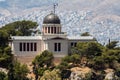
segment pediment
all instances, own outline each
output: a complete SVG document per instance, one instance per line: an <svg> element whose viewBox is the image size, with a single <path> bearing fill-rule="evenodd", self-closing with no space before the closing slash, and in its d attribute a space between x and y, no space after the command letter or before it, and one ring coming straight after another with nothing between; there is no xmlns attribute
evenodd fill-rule
<svg viewBox="0 0 120 80"><path fill-rule="evenodd" d="M67 38L57 37L53 37L55 38L51 38L48 40L65 40Z"/></svg>

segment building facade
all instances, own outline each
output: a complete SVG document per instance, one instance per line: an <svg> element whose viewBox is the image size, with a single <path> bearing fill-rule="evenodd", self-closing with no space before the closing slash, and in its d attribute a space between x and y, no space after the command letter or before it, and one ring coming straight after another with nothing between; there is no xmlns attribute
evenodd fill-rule
<svg viewBox="0 0 120 80"><path fill-rule="evenodd" d="M70 50L72 46L76 46L77 42L82 42L95 41L94 37L90 36L78 36L80 37L76 36L66 36L68 35L64 32L62 32L62 28L61 23L59 18L56 14L52 13L49 14L44 18L42 28L41 34L36 35L32 36L11 36L12 42L11 41L10 45L12 48L13 55L14 54L18 56L31 56L33 57L39 54L43 51L46 50L50 51L54 53L54 57L63 57L69 54L70 52Z"/></svg>

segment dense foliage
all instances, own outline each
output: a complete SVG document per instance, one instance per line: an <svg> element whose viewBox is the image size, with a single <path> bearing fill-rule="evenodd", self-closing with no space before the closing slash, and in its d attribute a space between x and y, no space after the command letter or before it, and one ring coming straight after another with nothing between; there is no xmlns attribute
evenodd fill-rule
<svg viewBox="0 0 120 80"><path fill-rule="evenodd" d="M0 29L0 67L7 67L8 68L10 62L11 64L13 57L13 55L11 54L12 52L10 47L8 47L9 40L11 35L14 36L18 35L19 36L27 36L32 35L30 34L34 32L33 28L34 30L37 26L37 23L36 22L28 21L22 20L24 21L18 21L11 23L10 23L6 25L1 28Z"/></svg>
<svg viewBox="0 0 120 80"><path fill-rule="evenodd" d="M44 51L39 55L37 56L36 57L33 61L33 67L34 65L33 69L34 73L36 76L36 80L37 80L39 76L43 76L44 71L47 70L51 70L53 66L53 60L54 56L53 58L53 53L50 52L46 50Z"/></svg>
<svg viewBox="0 0 120 80"><path fill-rule="evenodd" d="M41 77L40 80L48 79L48 78L50 79L58 77L56 80L63 79L67 79L69 78L71 73L70 69L76 67L87 67L91 68L92 72L86 74L84 80L102 80L106 77L105 76L104 70L108 68L113 69L115 70L117 75L120 75L120 54L119 56L120 51L119 47L115 46L118 43L115 41L113 41L104 46L97 42L79 42L76 47L72 47L71 52L71 54L67 56L63 57L59 65L53 67L53 56L51 52L47 51L42 52L40 55L36 56L36 57L33 62L34 68L33 67L34 72L36 75L36 80L39 78L37 77ZM59 72L56 73L55 69L57 69Z"/></svg>
<svg viewBox="0 0 120 80"><path fill-rule="evenodd" d="M96 80L100 79L98 80L103 80L105 76L104 71L104 70L109 68L115 70L117 73L117 75L120 75L120 48L118 47L117 46L117 41L113 41L109 43L105 46L102 45L97 42L79 42L75 48L74 46L71 50L71 55L69 55L63 58L59 66L58 67L61 71L62 72L64 70L71 69L73 67L78 67L82 66L91 68L93 71L94 72L89 75L86 76L89 76L89 79L86 80L90 80L94 79ZM96 71L100 73L98 74L94 73L97 72ZM63 74L62 76L64 76Z"/></svg>
<svg viewBox="0 0 120 80"><path fill-rule="evenodd" d="M59 70L55 70L55 69L51 71L47 70L46 70L40 80L61 80L60 73L60 71Z"/></svg>
<svg viewBox="0 0 120 80"><path fill-rule="evenodd" d="M6 74L2 72L0 72L0 80L4 80L5 77L5 80L27 80L28 78L26 77L29 71L27 67L27 65L22 65L18 62L14 62L14 55L12 54L11 47L9 47L10 38L11 34L13 36L28 36L35 32L36 27L37 29L38 24L36 22L28 21L22 20L24 21L18 21L11 23L10 23L6 25L1 28L0 29L0 67L7 68L8 70L8 74Z"/></svg>
<svg viewBox="0 0 120 80"><path fill-rule="evenodd" d="M7 77L7 75L3 72L1 70L0 75L0 80L5 80Z"/></svg>
<svg viewBox="0 0 120 80"><path fill-rule="evenodd" d="M20 64L20 63L16 61L12 63L11 63L9 67L8 78L8 80L28 80L27 75L29 71L28 67L26 67L28 66L24 64Z"/></svg>
<svg viewBox="0 0 120 80"><path fill-rule="evenodd" d="M16 35L21 36L27 36L31 35L32 31L33 33L35 28L36 29L38 25L36 22L28 21L22 20L24 21L18 21L11 23L8 24L4 26L0 29L1 30L5 32L9 35L16 36Z"/></svg>

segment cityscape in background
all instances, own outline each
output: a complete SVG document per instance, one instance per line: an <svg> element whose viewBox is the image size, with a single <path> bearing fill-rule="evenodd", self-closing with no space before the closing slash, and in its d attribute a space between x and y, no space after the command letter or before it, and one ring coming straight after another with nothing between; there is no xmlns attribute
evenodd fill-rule
<svg viewBox="0 0 120 80"><path fill-rule="evenodd" d="M43 21L43 17L45 17L45 15L49 14L49 12L53 11L53 3L57 3L58 5L56 9L56 12L59 17L60 17L64 32L67 32L68 35L80 35L81 33L88 32L95 37L99 42L103 44L103 45L108 43L109 39L112 41L117 40L115 41L120 41L120 10L119 6L120 2L119 0L110 0L112 1L104 0L92 0L92 3L91 0L76 0L72 1L66 0L43 0L45 1L39 0L31 0L27 1L23 0L0 0L0 27L4 26L4 25L15 21L22 20L30 20L35 21L39 24L38 29L42 30L41 29L41 26ZM120 43L117 45L120 46Z"/></svg>

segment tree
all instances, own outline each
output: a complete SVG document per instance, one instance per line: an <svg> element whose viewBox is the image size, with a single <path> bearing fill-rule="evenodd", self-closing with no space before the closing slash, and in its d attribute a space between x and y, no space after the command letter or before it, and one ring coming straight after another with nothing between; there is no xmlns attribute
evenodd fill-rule
<svg viewBox="0 0 120 80"><path fill-rule="evenodd" d="M76 47L73 47L71 50L71 54L79 54L81 57L85 55L85 50L86 52L85 48L86 50L87 44L89 42L78 42Z"/></svg>
<svg viewBox="0 0 120 80"><path fill-rule="evenodd" d="M46 50L44 51L40 54L41 55L36 56L33 62L35 64L39 66L37 67L45 67L43 66L49 67L54 63L52 63L54 56L53 58L53 53Z"/></svg>
<svg viewBox="0 0 120 80"><path fill-rule="evenodd" d="M0 30L0 48L2 48L2 49L7 46L8 42L8 36L9 36L7 32L5 31Z"/></svg>
<svg viewBox="0 0 120 80"><path fill-rule="evenodd" d="M0 80L6 80L4 79L8 76L3 72L0 72Z"/></svg>
<svg viewBox="0 0 120 80"><path fill-rule="evenodd" d="M0 67L3 67L8 68L8 64L9 66L11 62L12 64L12 60L13 56L11 53L11 49L8 44L9 43L10 35L14 36L18 36L16 35L21 36L28 36L32 34L30 33L33 33L36 28L38 24L36 22L28 21L22 20L24 21L15 21L17 22L10 23L6 25L1 28L0 29Z"/></svg>
<svg viewBox="0 0 120 80"><path fill-rule="evenodd" d="M6 55L2 55L4 56L0 57L0 67L7 68L8 68L9 65L12 61L12 56Z"/></svg>
<svg viewBox="0 0 120 80"><path fill-rule="evenodd" d="M117 45L118 41L113 41L109 43L105 46L109 49L115 49L115 48Z"/></svg>
<svg viewBox="0 0 120 80"><path fill-rule="evenodd" d="M120 54L119 56L120 51L116 50L118 51L114 50L110 50L103 52L103 54L102 54L104 62L108 64L109 66L109 67L113 68L114 64L113 66L114 61L118 61L119 63Z"/></svg>
<svg viewBox="0 0 120 80"><path fill-rule="evenodd" d="M0 59L0 67L8 68L8 67L12 61L13 59L13 54L11 54L11 48L9 47L5 47L3 51L2 49L2 53L0 53L1 54Z"/></svg>
<svg viewBox="0 0 120 80"><path fill-rule="evenodd" d="M92 58L96 56L100 56L102 54L102 50L103 46L100 44L96 42L89 42L86 47L85 51L86 55L88 58Z"/></svg>
<svg viewBox="0 0 120 80"><path fill-rule="evenodd" d="M86 56L88 58L93 58L95 56L100 56L102 52L103 46L100 44L96 42L78 42L76 48L75 46L75 51L73 52L77 52L75 53L80 54L81 57Z"/></svg>
<svg viewBox="0 0 120 80"><path fill-rule="evenodd" d="M89 32L84 32L86 33L82 33L81 36L90 36Z"/></svg>
<svg viewBox="0 0 120 80"><path fill-rule="evenodd" d="M62 61L62 62L56 67L62 71L68 69L69 67L69 63L67 62Z"/></svg>
<svg viewBox="0 0 120 80"><path fill-rule="evenodd" d="M4 54L10 55L11 56L12 55L11 52L12 54L11 47L7 46L9 47L5 47L4 50Z"/></svg>
<svg viewBox="0 0 120 80"><path fill-rule="evenodd" d="M105 67L105 62L103 56L98 56L94 57L92 61L92 65L93 69L98 70L104 69ZM89 63L90 63L90 62L89 61Z"/></svg>
<svg viewBox="0 0 120 80"><path fill-rule="evenodd" d="M38 25L36 22L28 21L22 20L24 21L18 21L11 23L8 24L2 27L2 30L6 31L9 35L10 36L11 35L15 36L16 35L23 36L27 36L31 35L32 31L33 32L35 31L32 29L36 29Z"/></svg>
<svg viewBox="0 0 120 80"><path fill-rule="evenodd" d="M10 67L9 65L8 79L11 80L28 80L27 75L29 71L28 67L26 67L28 66L24 64L20 64L20 63L16 61L17 62L11 63Z"/></svg>
<svg viewBox="0 0 120 80"><path fill-rule="evenodd" d="M53 53L46 50L44 51L40 54L41 55L36 56L34 60L33 61L33 71L36 76L36 80L38 79L38 76L42 76L45 70L49 70L53 65L53 61L54 57L53 58Z"/></svg>
<svg viewBox="0 0 120 80"><path fill-rule="evenodd" d="M62 62L72 63L75 64L79 64L81 59L79 54L72 54L72 55L64 57L62 60Z"/></svg>
<svg viewBox="0 0 120 80"><path fill-rule="evenodd" d="M59 74L60 71L55 69L51 71L47 70L46 70L40 80L61 80L60 73Z"/></svg>

